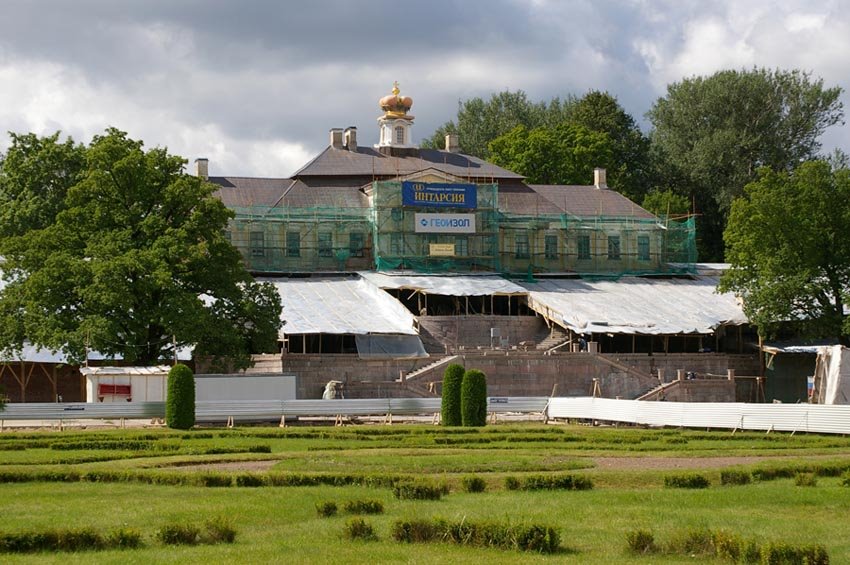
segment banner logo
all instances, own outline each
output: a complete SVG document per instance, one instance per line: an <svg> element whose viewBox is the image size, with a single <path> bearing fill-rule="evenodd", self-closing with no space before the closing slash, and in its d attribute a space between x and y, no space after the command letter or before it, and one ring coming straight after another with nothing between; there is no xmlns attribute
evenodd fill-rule
<svg viewBox="0 0 850 565"><path fill-rule="evenodd" d="M476 229L475 214L447 214L425 213L416 213L414 218L415 232L420 233L475 233Z"/></svg>
<svg viewBox="0 0 850 565"><path fill-rule="evenodd" d="M473 209L477 207L477 192L476 185L472 184L442 183L430 183L411 181L402 181L402 203L406 206L459 208Z"/></svg>

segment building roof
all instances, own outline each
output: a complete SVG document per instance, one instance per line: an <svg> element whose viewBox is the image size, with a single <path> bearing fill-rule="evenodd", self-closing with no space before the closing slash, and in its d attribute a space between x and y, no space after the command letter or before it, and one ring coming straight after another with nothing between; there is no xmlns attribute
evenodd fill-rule
<svg viewBox="0 0 850 565"><path fill-rule="evenodd" d="M399 156L390 156L370 147L357 147L356 151L328 147L294 174L293 179L313 176L352 177L361 177L369 181L376 177L395 177L409 175L428 169L434 169L456 177L475 179L481 182L487 182L491 180L514 179L521 180L523 176L492 164L476 157L434 149L423 149L415 150L410 155L403 153Z"/></svg>
<svg viewBox="0 0 850 565"><path fill-rule="evenodd" d="M580 217L611 216L652 220L656 217L621 194L611 189L599 189L592 185L529 185L533 190L552 203L565 213Z"/></svg>
<svg viewBox="0 0 850 565"><path fill-rule="evenodd" d="M258 278L258 282L271 282L280 294L283 306L281 316L285 323L281 330L281 336L288 334L352 334L356 335L377 334L417 335L414 325L414 317L406 308L388 294L361 278L333 277L315 277L311 278Z"/></svg>
<svg viewBox="0 0 850 565"><path fill-rule="evenodd" d="M499 276L461 275L450 275L446 276L432 275L418 275L370 272L360 272L361 276L370 283L383 289L394 289L414 290L426 294L452 296L524 295L528 294L527 290L520 286Z"/></svg>
<svg viewBox="0 0 850 565"><path fill-rule="evenodd" d="M211 177L210 181L221 186L217 193L225 205L231 208L263 207L268 208L319 208L323 207L346 208L369 208L368 199L364 192L350 185L334 185L323 183L308 185L299 180L287 179L258 179L239 177Z"/></svg>
<svg viewBox="0 0 850 565"><path fill-rule="evenodd" d="M498 200L498 206L499 210L506 213L531 216L546 215L561 215L564 211L533 188L520 182L499 183Z"/></svg>
<svg viewBox="0 0 850 565"><path fill-rule="evenodd" d="M517 282L529 291L529 304L536 312L548 312L549 319L556 319L569 329L581 333L641 334L649 335L698 334L710 334L720 325L742 325L748 321L738 300L730 293L719 294L716 290L718 279L714 277L702 277L675 279L655 279L635 277L623 277L617 280L547 279L535 283Z"/></svg>

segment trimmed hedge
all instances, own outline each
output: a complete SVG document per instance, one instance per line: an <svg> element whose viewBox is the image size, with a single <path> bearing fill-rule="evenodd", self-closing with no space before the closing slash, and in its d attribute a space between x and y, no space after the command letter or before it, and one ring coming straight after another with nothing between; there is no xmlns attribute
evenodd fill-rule
<svg viewBox="0 0 850 565"><path fill-rule="evenodd" d="M476 369L466 370L464 374L461 387L461 409L462 425L466 427L481 427L486 425L487 409L487 392L486 375L481 371Z"/></svg>
<svg viewBox="0 0 850 565"><path fill-rule="evenodd" d="M464 367L458 364L451 364L445 369L442 386L441 419L442 425L447 426L462 426L461 403L461 391L462 383L465 371Z"/></svg>
<svg viewBox="0 0 850 565"><path fill-rule="evenodd" d="M591 490L593 487L593 482L589 477L577 475L531 475L519 478L512 476L505 477L505 486L506 490L522 490L527 491L550 490Z"/></svg>
<svg viewBox="0 0 850 565"><path fill-rule="evenodd" d="M729 562L766 565L828 565L830 561L826 549L821 545L812 544L794 545L781 542L768 542L762 543L753 539L747 539L724 530L713 531L705 529L677 531L668 542L662 545L656 544L653 533L647 530L634 530L626 533L627 548L631 553L640 554L660 553L667 555L681 555L691 557L717 557Z"/></svg>
<svg viewBox="0 0 850 565"><path fill-rule="evenodd" d="M450 522L439 518L430 520L418 519L405 521L399 520L392 525L391 534L396 541L410 543L419 543L441 541L462 545L477 547L488 547L545 553L554 553L560 550L560 539L557 529L541 525L515 525L492 522L475 523L466 521Z"/></svg>
<svg viewBox="0 0 850 565"><path fill-rule="evenodd" d="M711 485L709 479L703 475L694 473L689 473L691 474L669 475L664 477L664 486L670 488L683 488L698 489L707 488Z"/></svg>
<svg viewBox="0 0 850 565"><path fill-rule="evenodd" d="M476 493L485 492L487 484L484 478L476 476L466 476L461 478L461 486L464 491L470 493Z"/></svg>
<svg viewBox="0 0 850 565"><path fill-rule="evenodd" d="M351 514L382 514L384 511L383 503L376 500L352 500L344 503L343 508L346 513Z"/></svg>
<svg viewBox="0 0 850 565"><path fill-rule="evenodd" d="M393 490L394 495L397 499L408 500L440 500L445 490L439 486L426 483L402 483L395 486Z"/></svg>
<svg viewBox="0 0 850 565"><path fill-rule="evenodd" d="M111 531L105 536L94 529L88 528L30 531L0 534L0 553L31 553L45 551L63 551L74 552L99 550L111 548L119 549L128 548L136 548L142 546L141 535L137 530L125 528Z"/></svg>
<svg viewBox="0 0 850 565"><path fill-rule="evenodd" d="M344 534L344 538L351 540L360 540L371 541L378 540L373 528L370 523L361 518L351 518L345 523Z"/></svg>
<svg viewBox="0 0 850 565"><path fill-rule="evenodd" d="M745 485L751 483L752 479L751 473L747 471L731 470L721 471L721 485Z"/></svg>
<svg viewBox="0 0 850 565"><path fill-rule="evenodd" d="M166 417L166 423L169 428L187 430L192 428L195 423L195 386L194 375L188 366L176 363L169 372L167 382Z"/></svg>

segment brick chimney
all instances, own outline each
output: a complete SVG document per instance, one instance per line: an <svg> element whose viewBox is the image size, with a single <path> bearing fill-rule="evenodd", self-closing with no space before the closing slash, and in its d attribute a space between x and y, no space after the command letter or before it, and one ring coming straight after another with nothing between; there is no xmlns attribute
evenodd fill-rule
<svg viewBox="0 0 850 565"><path fill-rule="evenodd" d="M206 180L209 178L209 160L206 158L195 158L196 176Z"/></svg>
<svg viewBox="0 0 850 565"><path fill-rule="evenodd" d="M350 151L357 152L357 129L354 125L349 127L344 130L344 143L346 148Z"/></svg>
<svg viewBox="0 0 850 565"><path fill-rule="evenodd" d="M594 168L594 186L599 189L604 189L608 188L606 178L606 169L602 168Z"/></svg>
<svg viewBox="0 0 850 565"><path fill-rule="evenodd" d="M459 134L447 134L445 137L445 151L452 153L459 153L460 150L459 145Z"/></svg>
<svg viewBox="0 0 850 565"><path fill-rule="evenodd" d="M330 131L330 147L337 149L343 149L343 128L331 128Z"/></svg>

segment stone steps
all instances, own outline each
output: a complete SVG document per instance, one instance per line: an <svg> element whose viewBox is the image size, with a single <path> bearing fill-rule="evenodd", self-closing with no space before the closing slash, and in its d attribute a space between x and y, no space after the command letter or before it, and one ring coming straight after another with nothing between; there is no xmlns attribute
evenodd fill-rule
<svg viewBox="0 0 850 565"><path fill-rule="evenodd" d="M435 371L443 368L449 364L458 360L461 357L457 355L451 355L453 356L444 357L419 369L410 372L405 375L403 380L409 383L412 381L422 381L425 376L429 375Z"/></svg>

